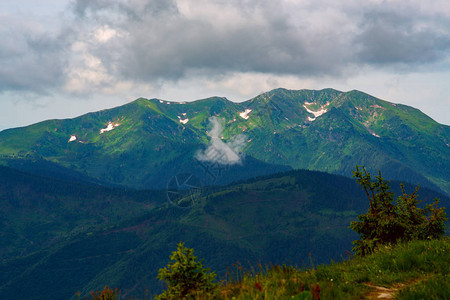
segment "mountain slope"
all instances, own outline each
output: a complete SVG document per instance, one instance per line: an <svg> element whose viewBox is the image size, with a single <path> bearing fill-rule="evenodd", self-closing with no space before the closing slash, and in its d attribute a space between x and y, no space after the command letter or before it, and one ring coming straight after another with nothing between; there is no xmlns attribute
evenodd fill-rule
<svg viewBox="0 0 450 300"><path fill-rule="evenodd" d="M450 242L448 236L438 240L412 241L401 243L391 247L383 247L375 253L362 257L354 257L344 262L328 264L306 269L300 269L290 266L276 266L260 270L247 270L241 271L242 275L238 280L234 279L220 287L220 294L225 296L218 299L257 299L263 297L269 299L315 299L314 294L322 299L343 300L352 299L450 299L450 282L448 278L450 267L450 257L448 253Z"/></svg>
<svg viewBox="0 0 450 300"><path fill-rule="evenodd" d="M315 264L340 259L351 246L351 241L357 237L348 227L350 222L367 209L368 204L362 189L351 179L319 172L300 170L265 176L227 186L203 188L190 209L168 203L165 193L154 191L128 191L76 184L52 183L45 178L30 176L23 173L15 175L14 170L4 169L5 174L0 191L11 191L2 194L3 222L12 226L0 226L0 244L2 253L11 253L0 265L0 298L46 299L50 298L65 299L72 297L78 289L84 295L92 290L101 289L106 285L119 286L126 295L143 296L147 287L154 294L162 288L156 278L157 270L166 264L169 255L179 241L185 241L187 246L194 247L198 256L205 259L205 264L216 270L220 276L225 276L226 269L239 261L245 264L289 263L308 266L311 257ZM420 189L420 198L431 202L435 196L441 198L441 205L449 207L450 199L431 190ZM12 230L35 244L34 249L17 237L13 239L7 233ZM14 258L11 254L20 251L25 255ZM398 183L392 183L392 187L398 192ZM407 185L410 192L415 187Z"/></svg>
<svg viewBox="0 0 450 300"><path fill-rule="evenodd" d="M258 136L260 143L254 142L247 153L265 161L285 161L295 168L313 169L350 175L355 165L365 165L372 169L381 169L386 177L414 182L426 182L431 187L430 181L448 191L450 163L450 127L438 124L416 109L383 101L357 91L342 93L333 90L311 91L297 91L275 90L244 104L250 107L256 102L268 101L277 105L277 113L272 113L279 118L272 118L274 133L271 138L267 136ZM302 107L316 113L308 115L306 123ZM263 153L258 151L263 145L266 147ZM288 108L282 108L283 103Z"/></svg>
<svg viewBox="0 0 450 300"><path fill-rule="evenodd" d="M72 178L68 181L59 179L29 174L9 168L0 166L0 245L0 260L6 260L23 256L59 243L83 232L100 228L106 228L119 221L151 210L165 200L165 193L158 191L136 191L108 188L76 181Z"/></svg>
<svg viewBox="0 0 450 300"><path fill-rule="evenodd" d="M12 162L16 160L29 161L45 159L69 169L89 176L100 182L139 188L162 188L178 173L194 173L205 185L228 183L238 179L273 173L293 168L320 170L349 176L355 165L364 165L371 170L381 169L387 178L421 183L425 186L450 192L450 127L439 124L416 109L404 105L389 103L358 91L342 92L331 89L317 91L276 89L241 103L234 103L224 98L215 97L191 102L172 102L155 99L139 99L126 105L66 120L50 120L26 127L0 131L0 153L3 164L14 166ZM245 176L235 178L235 161L219 166L217 162L222 157L213 157L206 161L198 161L198 153L208 148L215 139L210 136L214 132L218 134L215 146L234 148L242 150L241 170L247 170ZM222 130L213 130L210 116L216 116ZM211 176L204 170L221 167L220 175Z"/></svg>

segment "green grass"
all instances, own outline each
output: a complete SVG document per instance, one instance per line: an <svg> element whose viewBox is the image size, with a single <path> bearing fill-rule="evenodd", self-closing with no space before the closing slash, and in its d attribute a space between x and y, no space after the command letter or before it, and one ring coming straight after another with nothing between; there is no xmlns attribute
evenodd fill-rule
<svg viewBox="0 0 450 300"><path fill-rule="evenodd" d="M356 257L345 262L319 266L308 269L296 268L289 266L275 266L263 268L259 265L257 270L236 265L236 271L231 275L229 281L220 289L223 299L312 299L311 290L319 284L320 288L320 299L361 299L373 292L373 285L387 288L394 287L399 299L448 299L450 294L450 285L448 275L450 268L450 239L446 237L440 240L424 241L414 241L392 247L384 247L368 257Z"/></svg>
<svg viewBox="0 0 450 300"><path fill-rule="evenodd" d="M446 275L438 274L425 279L419 283L408 286L400 291L397 295L397 299L404 300L411 300L428 299L432 300L445 299L450 299L450 280L447 273Z"/></svg>

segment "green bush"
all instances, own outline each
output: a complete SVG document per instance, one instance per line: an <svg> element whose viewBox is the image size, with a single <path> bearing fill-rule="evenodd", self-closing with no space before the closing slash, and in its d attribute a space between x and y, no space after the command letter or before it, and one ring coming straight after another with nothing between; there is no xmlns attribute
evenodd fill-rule
<svg viewBox="0 0 450 300"><path fill-rule="evenodd" d="M360 234L360 240L354 241L354 246L353 251L358 255L365 255L371 252L380 245L390 244L394 244L400 241L432 239L442 237L445 232L445 224L446 216L444 208L437 208L439 200L435 198L434 205L429 204L422 208L419 207L420 202L417 197L418 188L411 194L407 194L404 189L403 185L401 185L403 194L399 196L396 203L394 201L394 194L390 190L389 181L383 180L380 170L374 181L364 167L360 168L356 167L353 176L363 188L369 200L370 205L367 213L358 216L358 221L351 222L350 228Z"/></svg>
<svg viewBox="0 0 450 300"><path fill-rule="evenodd" d="M167 290L154 298L159 299L188 299L202 297L213 297L218 290L218 285L214 281L216 276L215 272L210 272L209 268L204 268L201 262L197 261L197 257L193 253L194 250L190 248L185 248L183 243L180 242L177 246L177 251L174 251L170 257L172 262L168 264L168 266L159 270L157 278L161 280L165 280L168 286Z"/></svg>

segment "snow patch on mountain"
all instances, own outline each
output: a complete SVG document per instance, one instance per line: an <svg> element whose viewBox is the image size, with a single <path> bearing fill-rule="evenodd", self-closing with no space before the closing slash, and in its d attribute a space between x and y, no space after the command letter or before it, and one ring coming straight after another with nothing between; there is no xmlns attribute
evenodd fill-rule
<svg viewBox="0 0 450 300"><path fill-rule="evenodd" d="M328 112L327 108L326 107L331 103L327 102L325 105L321 106L319 110L315 111L312 110L307 107L307 105L314 105L317 103L311 102L304 102L304 103L303 107L305 108L307 112L314 115L314 118L309 117L306 119L310 122L312 122L316 120L316 118L317 118L324 114Z"/></svg>
<svg viewBox="0 0 450 300"><path fill-rule="evenodd" d="M119 126L120 124L118 123L108 122L107 127L102 129L100 129L100 134L113 130L114 128Z"/></svg>
<svg viewBox="0 0 450 300"><path fill-rule="evenodd" d="M179 122L183 124L187 124L189 122L189 118L183 119L179 116L177 116L179 120ZM183 116L187 115L185 114L187 113L183 113Z"/></svg>
<svg viewBox="0 0 450 300"><path fill-rule="evenodd" d="M239 114L241 118L242 116L242 118L247 120L249 117L249 115L252 111L252 109L245 109L245 111L240 113Z"/></svg>
<svg viewBox="0 0 450 300"><path fill-rule="evenodd" d="M313 114L315 117L316 118L324 114L328 111L325 107L321 107L321 109L317 111L310 110L306 105L303 105L304 107L307 111L309 113Z"/></svg>

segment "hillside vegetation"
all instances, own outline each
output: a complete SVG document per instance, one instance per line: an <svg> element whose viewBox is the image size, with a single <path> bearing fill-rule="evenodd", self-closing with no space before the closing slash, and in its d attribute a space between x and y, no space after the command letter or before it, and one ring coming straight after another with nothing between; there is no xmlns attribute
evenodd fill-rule
<svg viewBox="0 0 450 300"><path fill-rule="evenodd" d="M166 186L170 179L179 173L190 172L201 178L203 185L224 184L237 180L294 169L317 170L349 176L355 165L364 165L371 171L381 169L387 178L413 183L419 182L425 186L450 193L448 174L450 167L450 127L436 122L418 110L410 107L381 100L359 91L342 92L332 89L316 90L295 90L276 89L240 103L235 103L224 98L216 97L185 103L142 98L123 106L84 115L73 119L44 121L27 127L11 129L0 132L0 163L16 168L27 169L40 175L47 167L35 163L44 160L55 164L68 172L81 173L99 182L137 188L160 188ZM225 166L224 170L214 170L214 160L199 163L196 157L197 152L206 149L211 140L209 134L213 128L211 120L213 116L223 125L217 136L224 143L232 145L240 134L241 165L237 164Z"/></svg>
<svg viewBox="0 0 450 300"><path fill-rule="evenodd" d="M165 191L134 191L96 186L31 175L6 168L0 168L0 205L4 208L1 213L0 241L2 257L0 264L0 299L76 299L75 291L79 291L83 297L107 285L120 288L123 297L135 296L142 297L147 289L153 294L161 293L164 287L157 279L158 269L166 265L168 256L180 241L184 241L187 247L193 247L206 266L217 272L219 280L229 278L226 271L239 261L244 265L257 267L258 263L279 265L285 264L309 267L311 263L318 264L341 260L351 248L351 242L358 237L349 227L350 222L366 211L369 205L364 193L354 180L345 177L319 172L300 170L262 177L220 187L204 187L192 207L179 207L168 201ZM450 198L422 187L419 192L420 198L431 204L435 196L441 199L440 205L450 207ZM391 182L395 194L401 195L398 183ZM406 185L407 192L414 192L414 186Z"/></svg>
<svg viewBox="0 0 450 300"><path fill-rule="evenodd" d="M408 195L402 186L403 193L395 203L389 184L381 177L381 172L373 179L365 169L357 167L354 176L365 191L370 204L367 214L358 215L358 221L353 221L350 227L362 236L354 242L355 257L346 262L302 270L285 265L269 267L264 270L259 263L259 270L242 268L240 264L234 274L229 274L231 282L227 280L220 292L213 282L215 275L201 265L196 265L196 258L192 249L185 249L181 242L171 257L173 264L168 268L161 269L158 278L167 281L168 289L156 298L163 299L213 298L266 299L294 298L299 299L348 299L369 296L376 298L392 298L396 293L399 299L422 297L429 299L446 299L450 294L450 283L447 278L450 267L450 261L448 237L439 240L444 234L446 217L445 208L439 208L437 198L434 205L428 205L424 208L418 207L417 190ZM399 284L394 288L395 283Z"/></svg>
<svg viewBox="0 0 450 300"><path fill-rule="evenodd" d="M450 264L450 239L446 237L438 240L422 241L412 241L391 246L385 246L380 248L372 254L362 257L355 257L345 262L322 265L308 269L288 266L281 266L263 267L259 265L254 268L250 266L237 269L226 284L220 290L221 298L226 299L318 299L317 294L322 299L376 299L383 294L392 296L398 299L450 299L450 280L449 276Z"/></svg>
<svg viewBox="0 0 450 300"><path fill-rule="evenodd" d="M211 281L215 278L215 273L204 267L198 261L192 250L180 244L171 257L173 263L167 268L161 269L158 278L169 281L169 289L154 299L276 299L329 300L368 299L396 299L403 300L418 299L441 300L450 298L450 238L447 236L440 239L428 240L415 240L390 246L380 247L370 255L353 257L343 262L333 262L308 268L284 265L236 265L227 273L227 277L218 284ZM112 300L127 299L118 290L105 287L103 291L91 292L92 300ZM148 291L142 299L150 299Z"/></svg>

